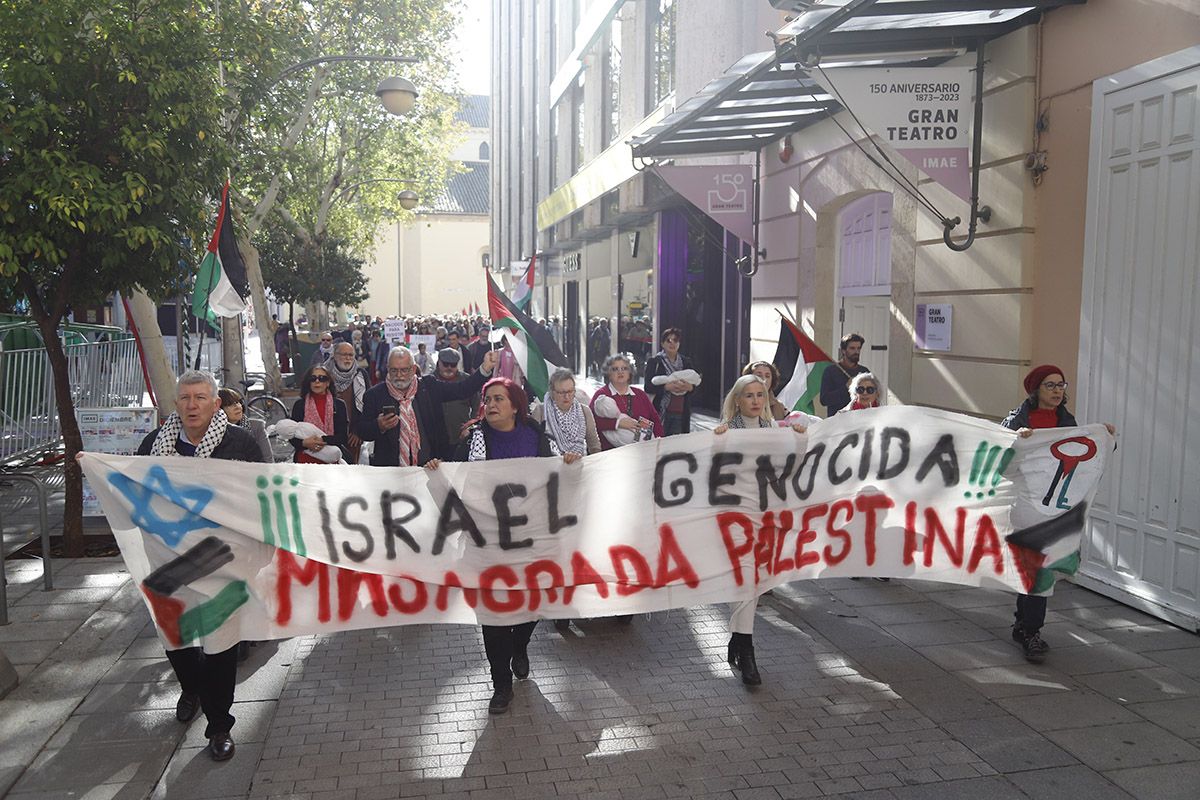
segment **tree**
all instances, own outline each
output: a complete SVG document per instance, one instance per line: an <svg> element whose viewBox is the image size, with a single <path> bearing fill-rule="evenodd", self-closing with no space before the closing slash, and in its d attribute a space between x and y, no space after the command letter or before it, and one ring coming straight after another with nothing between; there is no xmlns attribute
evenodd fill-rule
<svg viewBox="0 0 1200 800"><path fill-rule="evenodd" d="M431 197L440 192L453 169L449 154L456 126L450 55L457 0L328 0L313 7L305 22L305 39L312 43L308 58L337 54L406 56L421 60L419 65L404 71L418 86L421 97L413 111L400 120L385 114L373 95L379 79L398 70L393 64L351 61L316 66L309 72L284 79L255 101L246 94L234 132L241 153L239 202L252 209L239 244L246 258L263 358L273 383L278 380L258 254L251 243L273 214L289 226L293 234L319 251L328 235L341 239L350 253L362 254L370 245L381 221L406 217L398 202L396 183L373 182L356 189L354 184L380 178L404 178L420 196Z"/></svg>
<svg viewBox="0 0 1200 800"><path fill-rule="evenodd" d="M261 233L256 243L265 284L275 299L289 306L289 321L295 329L294 309L295 303L322 302L338 305L358 305L367 299L366 279L362 271L364 261L351 253L343 240L328 237L319 249L310 242L278 226L272 226Z"/></svg>
<svg viewBox="0 0 1200 800"><path fill-rule="evenodd" d="M191 0L1 0L0 5L0 229L0 280L26 297L53 369L57 409L67 453L64 537L68 555L82 555L81 473L74 457L83 447L71 397L67 359L57 331L72 307L102 302L110 293L141 286L152 292L164 293L181 260L195 261L186 242L204 242L212 195L229 163L229 150L219 135L223 103L216 65L214 32L203 6Z"/></svg>

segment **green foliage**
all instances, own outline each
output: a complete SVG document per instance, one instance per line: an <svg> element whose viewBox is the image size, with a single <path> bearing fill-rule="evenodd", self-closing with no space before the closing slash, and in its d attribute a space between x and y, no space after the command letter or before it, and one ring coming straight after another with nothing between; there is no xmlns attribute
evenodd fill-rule
<svg viewBox="0 0 1200 800"><path fill-rule="evenodd" d="M216 40L206 5L189 0L0 0L0 280L10 285L22 272L33 278L47 312L69 304L89 304L139 283L151 291L165 291L182 261L192 258L185 243L205 241L214 192L231 157L219 134L222 108L215 58Z"/></svg>
<svg viewBox="0 0 1200 800"><path fill-rule="evenodd" d="M416 64L347 61L322 65L285 76L254 104L247 103L236 132L242 156L236 178L244 195L257 201L274 178L279 180L279 204L316 241L332 235L343 239L354 253L366 254L381 223L412 216L400 207L396 194L409 187L426 200L440 193L456 166L448 157L461 126L453 120L458 107L452 72L453 32L460 4L457 0L326 0L309 8L304 21L306 41L313 43L297 61L325 55L366 54L420 58ZM420 94L414 109L402 118L389 115L374 96L379 81L394 74L414 81ZM318 95L308 126L290 148L282 147L311 91ZM354 190L356 184L385 178L407 182L372 182Z"/></svg>
<svg viewBox="0 0 1200 800"><path fill-rule="evenodd" d="M368 298L366 279L362 271L363 260L352 255L342 239L326 239L321 247L310 244L279 227L273 226L264 231L255 243L258 250L265 285L277 301L290 305L295 303L326 302L335 305L358 306Z"/></svg>

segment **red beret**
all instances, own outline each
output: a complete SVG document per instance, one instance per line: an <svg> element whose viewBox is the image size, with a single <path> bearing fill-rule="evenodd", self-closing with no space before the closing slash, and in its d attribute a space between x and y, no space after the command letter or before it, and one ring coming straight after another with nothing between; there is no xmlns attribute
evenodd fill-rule
<svg viewBox="0 0 1200 800"><path fill-rule="evenodd" d="M1059 367L1049 364L1044 364L1033 368L1024 379L1024 387L1027 393L1031 395L1035 393L1038 387L1045 379L1049 375L1053 374L1066 375Z"/></svg>

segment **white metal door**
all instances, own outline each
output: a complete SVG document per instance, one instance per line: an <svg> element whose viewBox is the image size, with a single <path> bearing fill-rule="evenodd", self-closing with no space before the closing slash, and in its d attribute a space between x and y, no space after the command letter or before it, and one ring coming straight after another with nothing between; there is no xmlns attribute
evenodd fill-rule
<svg viewBox="0 0 1200 800"><path fill-rule="evenodd" d="M851 333L859 333L866 340L862 349L861 364L865 366L882 381L884 386L888 387L888 343L889 339L891 298L885 294L880 296L846 296L842 298L842 336Z"/></svg>
<svg viewBox="0 0 1200 800"><path fill-rule="evenodd" d="M1082 315L1078 410L1082 422L1113 422L1119 429L1119 448L1093 505L1084 542L1080 582L1192 630L1200 625L1200 392L1200 247L1200 101L1200 46L1134 68L1094 83Z"/></svg>

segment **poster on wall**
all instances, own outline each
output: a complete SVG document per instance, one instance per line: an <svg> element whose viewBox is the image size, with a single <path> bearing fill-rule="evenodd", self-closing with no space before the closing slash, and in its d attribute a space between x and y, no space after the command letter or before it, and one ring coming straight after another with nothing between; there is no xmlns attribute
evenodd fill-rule
<svg viewBox="0 0 1200 800"><path fill-rule="evenodd" d="M970 192L969 135L973 92L972 70L966 67L871 68L846 67L811 71L811 76L835 96L840 96L868 130L882 138L887 144L933 179L964 200L969 201Z"/></svg>
<svg viewBox="0 0 1200 800"><path fill-rule="evenodd" d="M134 455L144 437L157 427L157 411L153 408L77 408L76 412L84 451L117 455ZM97 497L85 478L83 482L83 516L101 516L103 512Z"/></svg>
<svg viewBox="0 0 1200 800"><path fill-rule="evenodd" d="M950 351L952 346L952 322L953 308L951 304L917 304L915 324L915 349L941 351Z"/></svg>

